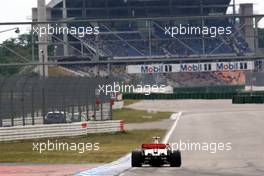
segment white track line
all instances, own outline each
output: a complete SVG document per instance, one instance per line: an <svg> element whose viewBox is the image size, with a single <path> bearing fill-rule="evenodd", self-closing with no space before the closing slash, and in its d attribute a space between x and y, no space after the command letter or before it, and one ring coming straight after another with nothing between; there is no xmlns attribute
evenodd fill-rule
<svg viewBox="0 0 264 176"><path fill-rule="evenodd" d="M177 119L175 121L173 125L166 135L162 142L163 143L168 143L168 142L170 138L170 137L175 129L177 125L179 120L180 120L182 113L183 112L179 112L177 115Z"/></svg>
<svg viewBox="0 0 264 176"><path fill-rule="evenodd" d="M180 120L182 113L183 112L179 112L178 114L177 112L177 117L173 125L168 132L162 142L163 143L168 143L169 139L171 135L175 129L177 125L179 120ZM125 175L125 172L124 172L120 174L118 175L121 176ZM130 168L129 170L132 171L130 170L135 170L138 168Z"/></svg>
<svg viewBox="0 0 264 176"><path fill-rule="evenodd" d="M128 170L132 170L136 168L131 168L130 164L131 162L131 154L129 154L125 156L116 161L113 162L102 166L85 171L79 173L74 176L100 176L104 175L111 176L119 175L120 176L124 175L124 172ZM166 135L163 141L163 143L168 143L169 139L171 135L175 129L181 117L182 113L183 112L179 112L177 115L177 117L173 125Z"/></svg>

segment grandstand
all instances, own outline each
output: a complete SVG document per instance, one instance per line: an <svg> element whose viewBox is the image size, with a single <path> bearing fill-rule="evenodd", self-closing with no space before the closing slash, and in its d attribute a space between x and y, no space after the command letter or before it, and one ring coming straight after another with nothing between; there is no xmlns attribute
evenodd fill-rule
<svg viewBox="0 0 264 176"><path fill-rule="evenodd" d="M87 26L100 29L100 35L87 35L81 36L69 34L57 35L52 36L52 41L56 47L56 51L54 55L58 61L63 61L67 58L76 60L78 56L82 56L89 60L112 59L126 59L160 57L164 58L169 57L185 57L187 62L189 58L193 57L236 56L248 56L254 53L254 43L249 36L253 33L253 20L238 20L234 18L208 19L173 19L173 17L190 16L203 16L226 15L228 9L232 9L234 14L236 14L234 1L228 0L122 0L52 0L47 6L48 20L53 21L91 19L91 22L84 24ZM80 65L82 66L66 66L78 72L83 72L90 76L94 76L98 75L105 76L110 72L109 68L111 68L111 74L126 81L137 80L141 82L164 82L164 81L174 86L211 85L225 84L229 85L240 84L245 84L245 76L243 71L239 71L235 73L192 73L148 75L128 75L125 71L125 65L100 66L100 70L95 66ZM177 35L173 36L167 35L165 29L169 26L179 27L180 25L191 26L195 26L201 29L215 27L231 28L231 34L219 34L214 37L205 34ZM251 15L253 12L252 4L245 4L240 7L240 15ZM66 27L79 27L84 25L83 23L69 23ZM60 44L56 41L64 41ZM37 19L33 15L33 20Z"/></svg>
<svg viewBox="0 0 264 176"><path fill-rule="evenodd" d="M69 43L79 43L74 46L80 50L83 42L88 52L98 52L101 56L105 56L114 58L125 57L148 56L162 56L166 55L175 56L210 55L224 54L243 55L252 52L239 29L241 24L232 19L206 20L187 20L181 21L165 19L166 17L189 16L203 16L219 14L225 15L228 8L231 0L218 0L213 2L208 0L196 0L192 1L178 0L154 0L150 1L138 0L77 0L73 1L69 0L65 0L65 5L63 5L64 1L53 0L48 6L50 7L50 16L52 20L73 19L118 19L149 18L162 17L164 20L144 20L132 21L130 20L122 21L92 22L86 26L100 27L100 35L87 35L84 37L72 36L68 36ZM178 26L182 24L199 27L209 26L220 27L232 26L232 36L223 35L213 38L202 35L186 35L171 37L163 33L166 26ZM65 51L61 54L73 55L78 53L71 51ZM63 12L62 7L66 7L66 13ZM73 24L73 26L78 26L81 24Z"/></svg>

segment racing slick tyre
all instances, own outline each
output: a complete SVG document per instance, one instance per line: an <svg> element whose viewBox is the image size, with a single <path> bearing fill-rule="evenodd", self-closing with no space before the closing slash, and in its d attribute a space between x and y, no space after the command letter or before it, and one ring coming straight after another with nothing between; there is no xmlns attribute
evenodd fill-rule
<svg viewBox="0 0 264 176"><path fill-rule="evenodd" d="M133 150L135 151L132 151L132 156L131 163L132 167L142 167L142 155L141 151L137 150Z"/></svg>
<svg viewBox="0 0 264 176"><path fill-rule="evenodd" d="M170 166L173 167L180 167L181 165L181 154L179 150L175 151L174 150L171 154L170 161Z"/></svg>

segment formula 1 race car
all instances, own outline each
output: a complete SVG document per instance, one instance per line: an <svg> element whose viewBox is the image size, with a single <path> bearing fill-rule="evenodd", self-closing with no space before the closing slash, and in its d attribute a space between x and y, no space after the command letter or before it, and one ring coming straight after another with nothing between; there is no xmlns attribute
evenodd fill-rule
<svg viewBox="0 0 264 176"><path fill-rule="evenodd" d="M132 167L140 167L144 164L147 164L153 166L161 166L167 164L168 164L172 167L180 167L181 165L181 154L179 150L177 150L173 151L170 146L169 144L165 144L159 143L159 137L154 137L154 143L148 144L142 144L142 146L140 150L136 150L132 151L132 156L131 163Z"/></svg>

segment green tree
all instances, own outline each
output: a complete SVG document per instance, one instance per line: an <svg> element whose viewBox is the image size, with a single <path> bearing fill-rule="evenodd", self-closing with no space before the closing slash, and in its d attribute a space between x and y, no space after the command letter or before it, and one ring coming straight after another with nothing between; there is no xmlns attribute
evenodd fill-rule
<svg viewBox="0 0 264 176"><path fill-rule="evenodd" d="M11 63L23 63L28 61L31 60L32 54L32 39L31 34L23 34L19 36L17 37L19 38L12 38L5 41L0 45L0 63L4 64ZM23 67L19 66L13 66L11 67L0 67L0 75L11 75L19 73ZM23 56L24 58L19 57L18 55ZM14 54L14 53L15 52L19 55Z"/></svg>

